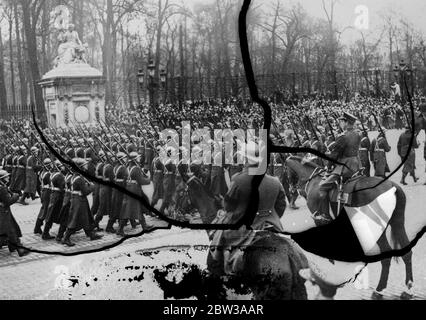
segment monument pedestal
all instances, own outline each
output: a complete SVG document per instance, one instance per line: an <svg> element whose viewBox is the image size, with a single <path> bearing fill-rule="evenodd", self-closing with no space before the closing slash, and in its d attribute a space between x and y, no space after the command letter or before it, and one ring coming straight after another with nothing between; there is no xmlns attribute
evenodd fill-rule
<svg viewBox="0 0 426 320"><path fill-rule="evenodd" d="M39 83L43 90L46 112L48 119L49 127L58 128L62 128L73 127L73 123L80 124L84 124L88 126L94 125L100 121L105 121L105 80L100 71L85 63L70 63L61 65L46 74Z"/></svg>

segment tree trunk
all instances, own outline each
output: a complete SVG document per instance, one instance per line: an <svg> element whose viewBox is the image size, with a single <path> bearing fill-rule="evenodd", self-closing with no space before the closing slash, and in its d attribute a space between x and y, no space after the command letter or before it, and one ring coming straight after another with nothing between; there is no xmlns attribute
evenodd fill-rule
<svg viewBox="0 0 426 320"><path fill-rule="evenodd" d="M44 110L44 100L42 94L42 90L40 86L36 83L40 78L39 63L37 55L37 41L36 37L37 17L30 12L30 8L27 1L21 1L21 5L23 10L23 21L27 44L28 55L32 81L31 86L34 91L34 101L39 111ZM40 115L40 119L46 120L48 119L43 119L45 115Z"/></svg>
<svg viewBox="0 0 426 320"><path fill-rule="evenodd" d="M4 54L3 46L2 31L0 27L0 101L1 113L3 114L5 111L7 107L7 96L4 67L4 58L3 54Z"/></svg>
<svg viewBox="0 0 426 320"><path fill-rule="evenodd" d="M14 107L16 104L15 80L14 60L13 43L13 17L11 14L9 21L9 44L10 64L11 83L12 103Z"/></svg>
<svg viewBox="0 0 426 320"><path fill-rule="evenodd" d="M23 57L22 51L24 40L21 41L21 36L19 20L19 13L18 6L16 1L13 2L14 8L15 23L16 39L17 53L18 71L20 86L20 104L26 104L28 97L27 82L25 74L25 63Z"/></svg>

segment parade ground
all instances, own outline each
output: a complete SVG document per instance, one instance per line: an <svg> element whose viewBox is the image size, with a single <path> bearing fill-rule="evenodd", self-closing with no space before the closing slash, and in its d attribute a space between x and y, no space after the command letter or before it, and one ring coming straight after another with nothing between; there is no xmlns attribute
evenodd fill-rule
<svg viewBox="0 0 426 320"><path fill-rule="evenodd" d="M41 203L37 199L28 206L14 205L12 211L23 232L22 242L31 249L47 251L57 254L32 253L20 259L16 253L10 254L7 248L0 249L0 299L100 299L136 300L141 299L164 299L163 292L153 280L152 269L179 263L194 264L202 268L206 267L206 251L194 249L200 245L209 245L206 231L195 231L173 227L168 230L160 230L131 239L116 247L96 253L65 257L59 253L67 254L104 248L121 240L119 236L103 233L103 239L91 241L81 232L73 236L73 240L77 245L72 248L68 248L54 241L42 241L41 237L33 234L34 225ZM420 146L416 152L417 176L420 180L415 184L411 178L407 179L408 186L403 186L407 199L407 218L416 217L419 222L426 213L424 203L426 188L425 162L423 152L425 138L423 132L418 138ZM336 299L370 300L378 282L381 268L380 263L374 263L367 266L368 278L368 286L363 288L355 284L349 284L339 290ZM426 237L423 237L413 250L414 292L414 299L426 299ZM405 287L405 267L403 261L392 261L388 287L384 292L383 299L399 299ZM398 165L399 158L396 153L396 144L401 131L391 130L386 133L392 150L387 156L391 171ZM161 227L167 227L166 223L148 216L148 223ZM126 234L136 234L141 231L141 226L133 230L130 226L125 229ZM314 297L317 289L311 285L307 284L310 299ZM307 210L305 201L299 197L297 204L301 210ZM400 172L391 179L399 184L401 177ZM56 235L57 226L52 228L52 235ZM100 227L106 228L106 217ZM377 133L372 132L370 137L376 137Z"/></svg>

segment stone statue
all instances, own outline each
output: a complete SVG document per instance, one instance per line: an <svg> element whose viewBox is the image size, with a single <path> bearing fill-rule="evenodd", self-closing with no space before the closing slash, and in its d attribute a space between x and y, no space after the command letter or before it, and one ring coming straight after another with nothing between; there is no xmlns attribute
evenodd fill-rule
<svg viewBox="0 0 426 320"><path fill-rule="evenodd" d="M83 44L80 39L78 34L75 30L75 26L73 24L69 24L67 29L61 29L58 38L59 44L58 51L58 55L55 59L54 65L57 67L64 64L77 63L87 63L84 57L87 48L87 44Z"/></svg>

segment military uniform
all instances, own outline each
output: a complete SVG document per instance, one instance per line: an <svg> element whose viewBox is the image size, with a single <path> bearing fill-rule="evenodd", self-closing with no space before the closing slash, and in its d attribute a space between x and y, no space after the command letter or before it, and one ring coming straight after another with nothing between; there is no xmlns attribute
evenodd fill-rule
<svg viewBox="0 0 426 320"><path fill-rule="evenodd" d="M67 229L64 236L63 243L68 246L72 246L74 245L70 240L70 236L74 233L82 229L84 230L86 235L92 240L95 240L101 238L94 233L94 222L93 217L91 214L87 196L93 192L93 185L87 182L84 178L77 174L72 177L71 184L71 196L69 214L67 226Z"/></svg>
<svg viewBox="0 0 426 320"><path fill-rule="evenodd" d="M415 156L415 151L419 146L416 137L414 137L414 142L411 151L410 149L410 145L412 137L412 133L410 128L407 128L405 132L400 135L397 146L398 154L402 160L408 155L407 161L404 164L402 172L402 178L401 183L406 185L405 179L408 174L412 176L415 183L418 180L415 175L415 168L416 170L415 161L416 161Z"/></svg>
<svg viewBox="0 0 426 320"><path fill-rule="evenodd" d="M328 192L335 188L336 182L339 183L341 178L343 183L344 182L353 176L357 172L360 170L361 166L360 160L358 155L361 139L359 132L354 129L351 125L346 131L337 137L334 145L328 156L337 162L331 174L319 184L319 213L322 218L328 218L329 212L329 205ZM355 117L347 113L346 112L341 120L345 120L351 124L357 121Z"/></svg>
<svg viewBox="0 0 426 320"><path fill-rule="evenodd" d="M45 240L54 239L49 235L50 230L54 223L59 224L60 222L60 214L64 198L65 188L65 175L60 171L56 171L51 176L51 193L49 203L47 208L46 223L43 232L42 238Z"/></svg>
<svg viewBox="0 0 426 320"><path fill-rule="evenodd" d="M124 197L124 195L120 190L112 189L111 215L105 232L112 233L116 233L113 227L115 222L119 219ZM114 169L114 183L118 186L125 188L126 186L125 177L126 179L126 172L127 170L125 166L120 164L117 164Z"/></svg>
<svg viewBox="0 0 426 320"><path fill-rule="evenodd" d="M164 174L165 169L164 166L159 157L157 157L153 160L151 172L153 173L152 176L152 180L154 187L154 192L151 206L152 205L154 208L160 199L164 199L164 188L163 184Z"/></svg>
<svg viewBox="0 0 426 320"><path fill-rule="evenodd" d="M140 200L136 199L125 194L123 200L122 208L120 214L120 222L119 231L116 233L121 236L124 236L124 227L128 220L134 220L138 219L141 223L144 231L147 227L143 213L144 214L147 210L142 204ZM142 186L150 184L150 179L143 173L142 169L135 165L134 161L130 163L125 176L126 185L126 189L131 192L137 196L145 198L147 204L149 201L145 194L144 194L142 190Z"/></svg>
<svg viewBox="0 0 426 320"><path fill-rule="evenodd" d="M65 175L64 196L58 220L58 222L60 226L56 239L57 243L62 241L67 227L69 216L69 212L71 200L71 184L73 176L70 172Z"/></svg>
<svg viewBox="0 0 426 320"><path fill-rule="evenodd" d="M253 241L257 231L266 230L274 230L280 232L284 231L280 219L283 215L286 207L285 192L278 178L266 175L259 188L259 203L258 212L251 226L251 231L244 226L238 230L231 230L217 231L213 233L212 248L220 247L217 251L213 249L209 253L209 266L214 274L228 274L238 273L241 266L241 259L243 254L244 246L248 246ZM218 223L234 224L241 220L246 214L252 195L252 182L253 176L248 175L248 167L245 167L242 172L236 175L232 180L231 188L225 197L225 209L227 213Z"/></svg>
<svg viewBox="0 0 426 320"><path fill-rule="evenodd" d="M18 248L16 247L22 244L21 243L20 239L22 235L21 229L13 216L11 211L10 206L17 202L20 196L9 191L9 190L4 184L0 183L0 243L8 241L9 250L12 252L17 250L20 256L28 254L26 250Z"/></svg>
<svg viewBox="0 0 426 320"><path fill-rule="evenodd" d="M361 163L361 165L364 169L364 174L368 177L370 177L370 170L371 172L370 162L369 151L371 146L371 142L366 134L363 134L363 138L361 140L359 152L359 156Z"/></svg>
<svg viewBox="0 0 426 320"><path fill-rule="evenodd" d="M381 133L378 138L373 140L371 144L370 151L370 158L374 165L375 172L375 176L385 178L386 173L390 172L386 157L386 153L391 151L391 148L386 139Z"/></svg>
<svg viewBox="0 0 426 320"><path fill-rule="evenodd" d="M41 197L41 206L38 217L37 218L34 230L35 235L36 234L42 234L41 226L42 226L45 219L47 215L47 210L49 205L50 199L51 190L50 185L51 181L50 179L51 173L45 169L46 170L43 170L40 176L42 192Z"/></svg>
<svg viewBox="0 0 426 320"><path fill-rule="evenodd" d="M99 205L98 210L95 216L95 223L99 231L99 224L102 220L104 216L109 216L111 219L112 215L111 205L112 189L108 184L113 182L114 176L114 169L112 164L107 163L103 166L102 179L108 185L101 184L99 188Z"/></svg>

